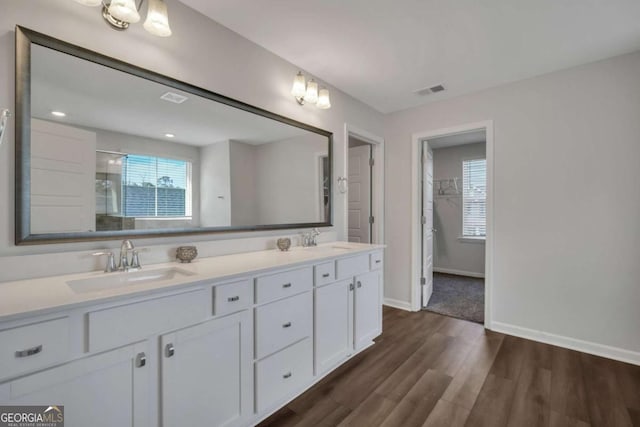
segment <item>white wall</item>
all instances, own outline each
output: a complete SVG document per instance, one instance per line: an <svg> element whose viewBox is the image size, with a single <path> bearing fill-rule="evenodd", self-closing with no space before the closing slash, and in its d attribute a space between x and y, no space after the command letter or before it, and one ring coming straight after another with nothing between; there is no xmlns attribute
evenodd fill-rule
<svg viewBox="0 0 640 427"><path fill-rule="evenodd" d="M256 147L256 175L258 186L259 224L268 224L293 222L321 222L325 219L320 218L320 205L321 199L320 184L319 156L328 155L326 139L316 134L310 134L260 145Z"/></svg>
<svg viewBox="0 0 640 427"><path fill-rule="evenodd" d="M440 196L437 191L438 187L434 188L434 219L433 223L436 230L434 242L434 270L462 274L484 275L485 265L485 246L483 241L469 241L461 240L462 232L462 193L456 196ZM459 188L462 192L462 163L464 159L485 157L486 143L475 143L433 150L434 182L442 179L459 178Z"/></svg>
<svg viewBox="0 0 640 427"><path fill-rule="evenodd" d="M640 225L640 169L637 165L640 153L640 53L634 53L386 116L385 120L386 164L386 208L385 229L388 246L385 267L385 297L403 301L410 300L411 193L410 170L412 134L486 120L494 120L495 164L495 220L492 318L495 322L631 351L640 361L640 284Z"/></svg>
<svg viewBox="0 0 640 427"><path fill-rule="evenodd" d="M321 110L311 106L300 107L290 95L292 80L298 68L178 2L174 0L167 0L173 34L169 39L151 36L137 23L125 32L114 31L103 22L99 8L87 8L71 0L3 0L0 16L0 106L14 109L14 28L17 24L160 73L333 132L334 136L334 170L344 170L344 122L376 134L382 134L382 115L331 86L332 109ZM85 255L95 249L119 247L119 241L110 241L14 247L14 125L11 121L4 144L0 148L0 281L18 278L99 269L102 262ZM201 256L274 247L275 238L284 235L295 235L295 231L277 232L236 233L136 240L137 245L152 248L143 255L147 263L173 259L173 248L183 243L197 243ZM323 230L329 238L344 237L344 215L345 203L344 196L334 192L334 228Z"/></svg>

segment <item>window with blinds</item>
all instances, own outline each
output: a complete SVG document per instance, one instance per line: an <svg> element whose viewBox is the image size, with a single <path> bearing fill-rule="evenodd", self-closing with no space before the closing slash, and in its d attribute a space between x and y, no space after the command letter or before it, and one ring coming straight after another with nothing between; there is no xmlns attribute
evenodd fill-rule
<svg viewBox="0 0 640 427"><path fill-rule="evenodd" d="M463 160L463 218L462 233L463 237L486 237L486 159L473 159L471 160Z"/></svg>
<svg viewBox="0 0 640 427"><path fill-rule="evenodd" d="M191 164L187 161L140 155L127 155L123 161L122 200L124 215L128 217L191 217L191 205L190 200Z"/></svg>

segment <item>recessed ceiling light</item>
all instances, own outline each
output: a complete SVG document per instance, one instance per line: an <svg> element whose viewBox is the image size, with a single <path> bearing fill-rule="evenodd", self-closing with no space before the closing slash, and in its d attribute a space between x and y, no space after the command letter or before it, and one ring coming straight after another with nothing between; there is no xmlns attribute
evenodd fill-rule
<svg viewBox="0 0 640 427"><path fill-rule="evenodd" d="M175 136L174 134L170 133L165 133L165 137L170 138L174 138Z"/></svg>
<svg viewBox="0 0 640 427"><path fill-rule="evenodd" d="M59 111L51 111L51 113L53 116L60 117L65 117L66 115L66 113Z"/></svg>

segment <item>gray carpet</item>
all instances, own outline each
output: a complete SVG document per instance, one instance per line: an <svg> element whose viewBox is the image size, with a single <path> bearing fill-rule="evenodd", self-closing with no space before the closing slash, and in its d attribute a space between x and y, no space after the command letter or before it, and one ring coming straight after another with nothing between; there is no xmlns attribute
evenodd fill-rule
<svg viewBox="0 0 640 427"><path fill-rule="evenodd" d="M434 273L433 282L433 292L426 310L449 316L484 324L484 279L480 278L475 278L439 273Z"/></svg>

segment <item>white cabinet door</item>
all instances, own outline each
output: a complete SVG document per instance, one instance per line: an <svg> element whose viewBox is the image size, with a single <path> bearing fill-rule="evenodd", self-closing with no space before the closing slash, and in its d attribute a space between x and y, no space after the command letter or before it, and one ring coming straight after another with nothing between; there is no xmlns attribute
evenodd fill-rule
<svg viewBox="0 0 640 427"><path fill-rule="evenodd" d="M359 350L369 345L374 338L381 334L382 328L381 280L380 270L367 273L355 276L354 344L355 349Z"/></svg>
<svg viewBox="0 0 640 427"><path fill-rule="evenodd" d="M315 371L316 375L321 375L334 367L347 358L352 353L353 321L353 280L344 280L315 289Z"/></svg>
<svg viewBox="0 0 640 427"><path fill-rule="evenodd" d="M251 349L252 329L248 310L190 327L161 337L162 354L161 385L163 427L198 426L232 426L246 424L246 418L252 414L252 398L253 394Z"/></svg>
<svg viewBox="0 0 640 427"><path fill-rule="evenodd" d="M66 427L94 427L133 426L138 427L149 426L150 370L154 368L149 365L147 341L70 362L66 364L13 380L0 385L0 405L38 405L57 406L64 405L64 419ZM146 358L143 363L142 356Z"/></svg>

